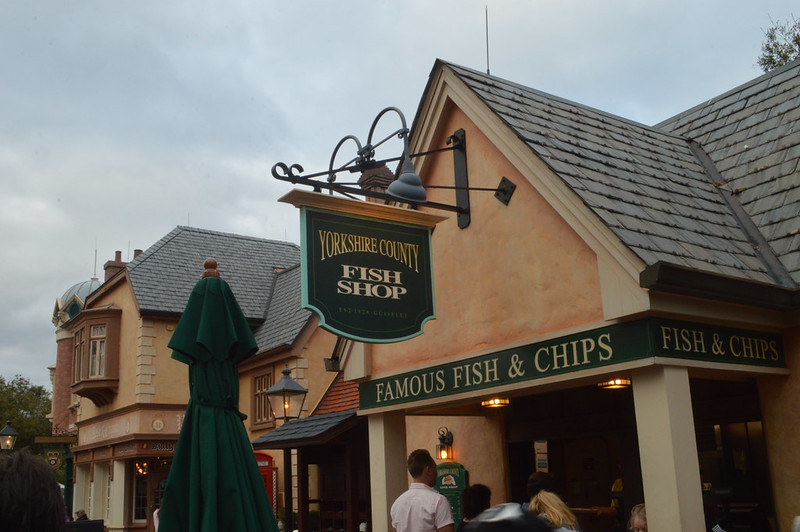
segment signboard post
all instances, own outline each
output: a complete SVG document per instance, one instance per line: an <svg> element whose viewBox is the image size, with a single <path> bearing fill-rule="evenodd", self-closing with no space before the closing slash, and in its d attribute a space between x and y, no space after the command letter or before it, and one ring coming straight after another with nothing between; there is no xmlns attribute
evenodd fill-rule
<svg viewBox="0 0 800 532"><path fill-rule="evenodd" d="M436 490L447 498L450 504L452 516L456 525L462 521L460 497L462 492L468 486L468 473L462 464L454 462L445 462L437 465L437 478L435 486Z"/></svg>

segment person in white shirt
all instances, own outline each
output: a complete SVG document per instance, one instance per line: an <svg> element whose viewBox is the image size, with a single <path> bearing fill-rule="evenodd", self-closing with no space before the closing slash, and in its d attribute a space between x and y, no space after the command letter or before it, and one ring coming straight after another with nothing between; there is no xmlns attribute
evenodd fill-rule
<svg viewBox="0 0 800 532"><path fill-rule="evenodd" d="M392 525L395 532L454 532L454 521L451 514L449 501L433 488L437 477L435 461L426 449L417 449L408 456L408 470L413 480L408 490L399 496L392 505L391 512Z"/></svg>

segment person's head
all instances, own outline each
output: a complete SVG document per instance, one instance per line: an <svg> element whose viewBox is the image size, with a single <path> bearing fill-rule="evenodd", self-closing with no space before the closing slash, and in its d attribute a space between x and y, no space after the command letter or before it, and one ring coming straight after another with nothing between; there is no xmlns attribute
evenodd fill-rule
<svg viewBox="0 0 800 532"><path fill-rule="evenodd" d="M409 473L415 481L426 484L430 486L434 485L436 481L436 463L428 451L424 449L418 449L411 452L408 458L407 464Z"/></svg>
<svg viewBox="0 0 800 532"><path fill-rule="evenodd" d="M576 517L564 502L553 492L546 490L540 490L537 494L532 497L529 506L529 511L545 516L550 523L552 528L556 529L566 525L574 529L578 530L578 522Z"/></svg>
<svg viewBox="0 0 800 532"><path fill-rule="evenodd" d="M631 515L628 528L632 532L647 532L647 522L645 504L636 504L631 510Z"/></svg>
<svg viewBox="0 0 800 532"><path fill-rule="evenodd" d="M63 497L52 470L43 458L32 455L25 449L14 453L0 455L0 521L5 529L17 532L63 532L66 528Z"/></svg>
<svg viewBox="0 0 800 532"><path fill-rule="evenodd" d="M554 492L553 485L553 479L551 475L545 472L538 471L531 474L528 478L526 486L526 492L529 499L532 498L542 490Z"/></svg>
<svg viewBox="0 0 800 532"><path fill-rule="evenodd" d="M463 518L467 519L471 519L475 517L485 510L490 507L491 495L490 489L486 486L481 484L475 484L465 488L461 493L460 499L461 503L461 510Z"/></svg>
<svg viewBox="0 0 800 532"><path fill-rule="evenodd" d="M76 517L79 518L86 516L86 512L82 509L80 509L75 512Z"/></svg>

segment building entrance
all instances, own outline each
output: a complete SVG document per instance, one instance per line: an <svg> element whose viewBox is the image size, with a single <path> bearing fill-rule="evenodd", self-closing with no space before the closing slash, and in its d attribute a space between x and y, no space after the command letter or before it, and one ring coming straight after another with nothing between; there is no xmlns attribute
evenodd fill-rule
<svg viewBox="0 0 800 532"><path fill-rule="evenodd" d="M556 491L576 513L584 532L624 530L631 506L644 501L633 396L631 389L607 390L589 386L515 399L510 409L507 426L510 490L513 500L524 503L528 498L525 489L527 477L534 470L548 469L554 480ZM756 384L754 380L727 381L691 379L693 413L705 509L710 524L720 523L726 531L761 531L774 516L770 483Z"/></svg>

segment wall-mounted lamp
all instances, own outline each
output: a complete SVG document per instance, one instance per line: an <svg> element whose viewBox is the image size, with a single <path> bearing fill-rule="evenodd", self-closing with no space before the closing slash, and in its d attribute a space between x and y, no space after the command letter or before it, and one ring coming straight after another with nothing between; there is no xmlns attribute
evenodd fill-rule
<svg viewBox="0 0 800 532"><path fill-rule="evenodd" d="M282 419L284 422L294 418L299 418L301 413L305 398L308 390L299 384L290 377L290 370L287 365L282 372L283 375L281 379L264 393L267 397L275 419Z"/></svg>
<svg viewBox="0 0 800 532"><path fill-rule="evenodd" d="M627 378L616 378L610 380L598 383L597 386L604 389L621 389L630 387L631 383L631 380Z"/></svg>
<svg viewBox="0 0 800 532"><path fill-rule="evenodd" d="M436 446L436 455L439 460L453 460L453 452L452 447L454 438L452 433L445 427L440 427L438 431L438 440L439 442Z"/></svg>
<svg viewBox="0 0 800 532"><path fill-rule="evenodd" d="M303 167L297 163L290 165L280 162L274 165L271 172L274 178L292 183L310 186L319 193L323 189L350 197L355 195L375 198L387 201L400 201L414 205L424 205L431 208L451 211L458 213L458 226L463 229L471 223L469 191L492 191L500 202L507 206L517 186L504 176L497 188L469 187L466 156L466 135L464 129L459 129L447 139L447 147L411 154L409 150L409 130L403 113L397 107L387 107L378 114L371 125L366 144L362 146L358 138L353 135L347 135L338 142L331 157L328 170L302 176ZM442 151L453 151L455 186L445 186L423 185L420 176L415 172L412 158ZM336 183L336 174L345 171L355 173L377 168L394 161L400 161L400 175L382 192L362 188L353 183ZM373 134L380 119L389 112L397 113L402 126L373 145ZM375 149L394 137L403 139L402 156L379 160L374 159ZM456 193L456 205L451 205L427 201L427 188L455 189ZM334 168L334 161L339 150L349 140L356 144L356 155L341 166ZM328 176L326 181L313 179Z"/></svg>
<svg viewBox="0 0 800 532"><path fill-rule="evenodd" d="M510 404L510 400L507 398L495 397L481 402L481 406L491 408L507 407Z"/></svg>

